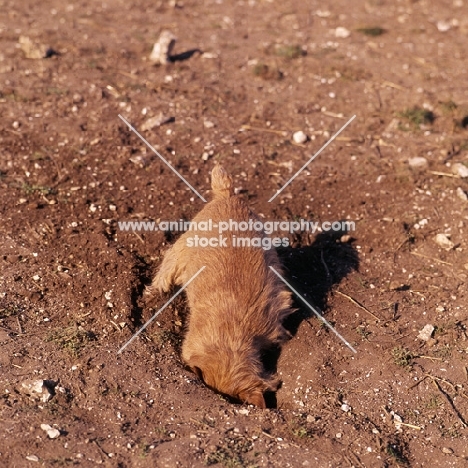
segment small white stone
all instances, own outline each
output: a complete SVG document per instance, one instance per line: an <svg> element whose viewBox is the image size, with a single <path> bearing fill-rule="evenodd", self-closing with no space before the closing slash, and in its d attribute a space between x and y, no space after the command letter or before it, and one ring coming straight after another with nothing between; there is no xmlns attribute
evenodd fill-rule
<svg viewBox="0 0 468 468"><path fill-rule="evenodd" d="M342 435L341 433L337 433L335 437L338 439L339 439L343 436Z"/></svg>
<svg viewBox="0 0 468 468"><path fill-rule="evenodd" d="M208 120L204 120L204 127L208 129L210 129L214 127L216 125L213 122Z"/></svg>
<svg viewBox="0 0 468 468"><path fill-rule="evenodd" d="M461 163L454 163L451 168L454 174L458 175L462 178L467 178L468 176L468 167Z"/></svg>
<svg viewBox="0 0 468 468"><path fill-rule="evenodd" d="M109 210L114 211L118 210L117 209L116 205L112 204L109 205Z"/></svg>
<svg viewBox="0 0 468 468"><path fill-rule="evenodd" d="M350 32L347 28L343 27L337 27L335 30L335 37L340 38L347 38L349 37L351 33Z"/></svg>
<svg viewBox="0 0 468 468"><path fill-rule="evenodd" d="M39 275L35 275L31 278L35 281L39 281L41 279Z"/></svg>
<svg viewBox="0 0 468 468"><path fill-rule="evenodd" d="M175 119L171 116L164 116L162 112L161 112L156 116L152 117L145 121L145 123L141 126L141 130L143 131L147 131L152 129L153 128L158 127L166 123L172 122Z"/></svg>
<svg viewBox="0 0 468 468"><path fill-rule="evenodd" d="M459 198L464 201L468 201L468 196L466 192L460 187L459 186L456 190L456 193Z"/></svg>
<svg viewBox="0 0 468 468"><path fill-rule="evenodd" d="M408 162L411 168L416 169L424 169L428 166L428 162L426 158L422 157L413 157L408 160Z"/></svg>
<svg viewBox="0 0 468 468"><path fill-rule="evenodd" d="M451 250L454 246L454 244L449 238L446 234L440 233L438 234L437 234L434 240L440 247L446 250Z"/></svg>
<svg viewBox="0 0 468 468"><path fill-rule="evenodd" d="M28 37L24 36L20 36L18 42L19 46L24 53L26 58L31 59L42 59L46 57L51 48L43 44L37 43L33 41Z"/></svg>
<svg viewBox="0 0 468 468"><path fill-rule="evenodd" d="M419 337L417 338L424 341L428 341L430 339L435 328L433 325L429 324L428 324L423 327L423 328L419 333L417 337Z"/></svg>
<svg viewBox="0 0 468 468"><path fill-rule="evenodd" d="M319 17L322 18L326 18L331 16L331 12L327 10L318 10L314 13Z"/></svg>
<svg viewBox="0 0 468 468"><path fill-rule="evenodd" d="M306 142L308 138L306 134L302 131L298 131L293 134L293 141L297 144L302 144Z"/></svg>
<svg viewBox="0 0 468 468"><path fill-rule="evenodd" d="M39 460L39 458L35 455L27 455L25 458L29 461L38 462Z"/></svg>
<svg viewBox="0 0 468 468"><path fill-rule="evenodd" d="M247 409L240 409L238 412L240 413L238 414L247 415L245 416L249 415L249 410Z"/></svg>
<svg viewBox="0 0 468 468"><path fill-rule="evenodd" d="M351 407L350 406L346 404L342 404L341 406L341 410L345 412L349 412L351 409Z"/></svg>
<svg viewBox="0 0 468 468"><path fill-rule="evenodd" d="M441 32L446 32L450 30L452 26L452 25L450 22L442 20L439 20L436 25L438 30Z"/></svg>
<svg viewBox="0 0 468 468"><path fill-rule="evenodd" d="M45 431L50 439L54 439L60 436L60 431L54 428L47 424L41 424L41 429Z"/></svg>
<svg viewBox="0 0 468 468"><path fill-rule="evenodd" d="M166 31L162 31L158 40L154 45L151 53L149 59L152 63L164 65L171 61L171 53L177 39L170 31L164 30Z"/></svg>
<svg viewBox="0 0 468 468"><path fill-rule="evenodd" d="M209 154L208 152L204 152L202 155L202 159L203 161L207 161L209 158Z"/></svg>

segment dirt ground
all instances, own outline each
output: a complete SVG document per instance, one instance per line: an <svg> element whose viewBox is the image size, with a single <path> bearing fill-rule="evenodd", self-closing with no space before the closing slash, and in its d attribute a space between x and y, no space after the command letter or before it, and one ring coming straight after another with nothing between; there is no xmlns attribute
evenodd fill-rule
<svg viewBox="0 0 468 468"><path fill-rule="evenodd" d="M293 0L210 0L77 2L0 0L0 465L6 467L104 466L113 467L398 467L468 467L468 201L468 178L461 177L468 166L468 1L367 0L324 2ZM344 237L324 232L288 235L291 246L280 250L290 283L358 350L355 355L303 305L287 324L293 335L278 358L277 371L283 383L269 410L233 404L208 389L182 365L179 354L187 308L182 294L121 355L116 353L170 296L146 304L141 295L177 232L120 232L118 220L189 220L204 204L125 124L117 115L121 114L206 198L210 199L209 172L218 160L233 174L237 191L264 220L356 221L356 230ZM162 30L169 30L178 37L168 65L155 65L147 59ZM355 114L355 120L271 203L269 199ZM143 131L144 123L160 114L169 122ZM435 327L427 341L417 336L426 324ZM291 136L302 129L309 141L297 145ZM43 379L42 394L27 385Z"/></svg>

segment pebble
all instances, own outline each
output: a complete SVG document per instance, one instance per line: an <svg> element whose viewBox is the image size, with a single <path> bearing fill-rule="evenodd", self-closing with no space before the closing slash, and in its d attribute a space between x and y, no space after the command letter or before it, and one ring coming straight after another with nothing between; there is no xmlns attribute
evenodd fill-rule
<svg viewBox="0 0 468 468"><path fill-rule="evenodd" d="M423 327L423 328L419 333L417 337L419 339L427 342L432 336L432 334L435 328L433 325L429 324L428 324Z"/></svg>
<svg viewBox="0 0 468 468"><path fill-rule="evenodd" d="M50 439L55 439L59 437L60 435L60 431L54 428L47 424L41 424L41 429L45 431Z"/></svg>
<svg viewBox="0 0 468 468"><path fill-rule="evenodd" d="M436 25L438 30L441 32L446 32L450 30L452 26L450 22L442 20L439 20Z"/></svg>
<svg viewBox="0 0 468 468"><path fill-rule="evenodd" d="M142 168L146 167L148 164L148 159L141 155L136 155L129 158L129 160L134 164Z"/></svg>
<svg viewBox="0 0 468 468"><path fill-rule="evenodd" d="M75 103L80 103L84 100L82 95L78 93L74 93L72 99L74 104Z"/></svg>
<svg viewBox="0 0 468 468"><path fill-rule="evenodd" d="M404 289L406 285L400 281L396 280L392 280L389 285L389 289L394 291Z"/></svg>
<svg viewBox="0 0 468 468"><path fill-rule="evenodd" d="M468 167L461 163L454 163L451 168L453 173L461 177L462 178L467 178L468 176Z"/></svg>
<svg viewBox="0 0 468 468"><path fill-rule="evenodd" d="M351 33L350 32L347 28L343 27L337 27L335 30L335 37L340 38L347 38L349 37Z"/></svg>
<svg viewBox="0 0 468 468"><path fill-rule="evenodd" d="M42 59L48 57L51 52L51 48L43 44L36 43L26 36L19 36L19 44L21 49L25 55L26 58L31 59Z"/></svg>
<svg viewBox="0 0 468 468"><path fill-rule="evenodd" d="M456 190L456 193L459 198L464 201L468 201L468 194L460 187L459 186Z"/></svg>
<svg viewBox="0 0 468 468"><path fill-rule="evenodd" d="M454 244L449 238L446 234L438 233L440 234L437 234L434 240L440 247L446 250L451 250L454 246Z"/></svg>
<svg viewBox="0 0 468 468"><path fill-rule="evenodd" d="M302 144L306 142L308 138L306 134L302 131L298 131L293 134L293 141L297 144Z"/></svg>
<svg viewBox="0 0 468 468"><path fill-rule="evenodd" d="M454 453L452 449L451 448L443 447L442 450L443 453L446 454L452 454Z"/></svg>
<svg viewBox="0 0 468 468"><path fill-rule="evenodd" d="M426 345L429 347L436 346L434 345L438 344L438 340L434 339L435 338L431 338L427 340Z"/></svg>
<svg viewBox="0 0 468 468"><path fill-rule="evenodd" d="M158 127L166 123L169 123L175 121L174 117L170 116L164 116L161 111L157 116L152 117L145 121L145 122L141 127L141 131L146 131L156 127Z"/></svg>
<svg viewBox="0 0 468 468"><path fill-rule="evenodd" d="M53 390L50 389L47 381L41 380L34 380L32 381L26 381L21 384L22 389L31 396L39 396L44 403L50 400L53 396Z"/></svg>
<svg viewBox="0 0 468 468"><path fill-rule="evenodd" d="M422 157L416 157L408 159L408 162L411 168L416 169L423 169L427 168L428 164L428 162L426 158Z"/></svg>
<svg viewBox="0 0 468 468"><path fill-rule="evenodd" d="M162 31L158 40L154 45L151 53L149 59L152 63L164 65L171 61L171 53L177 39L170 31L166 30Z"/></svg>
<svg viewBox="0 0 468 468"><path fill-rule="evenodd" d="M27 455L25 458L29 461L38 462L39 460L39 458L35 455Z"/></svg>
<svg viewBox="0 0 468 468"><path fill-rule="evenodd" d="M350 406L346 404L342 404L341 406L341 410L345 412L349 412L351 409L351 407Z"/></svg>

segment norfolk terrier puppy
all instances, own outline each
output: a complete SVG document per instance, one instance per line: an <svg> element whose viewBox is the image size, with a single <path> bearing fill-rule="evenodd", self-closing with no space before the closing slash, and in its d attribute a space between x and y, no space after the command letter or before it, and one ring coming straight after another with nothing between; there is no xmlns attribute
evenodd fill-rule
<svg viewBox="0 0 468 468"><path fill-rule="evenodd" d="M261 247L235 246L237 235L250 238L265 236L259 231L245 231L241 233L229 231L223 233L224 241L220 238L217 224L221 222L257 220L244 201L233 194L231 178L221 166L216 165L212 172L213 199L193 218L193 223L200 227L200 222L212 220L214 226L211 231L196 229L186 231L167 252L148 292L168 292L173 285L184 285L203 267L203 271L187 286L186 291L190 311L187 330L182 346L182 359L199 378L211 389L239 401L266 408L264 393L278 390L279 381L266 371L261 358L269 348L277 348L290 336L281 323L293 311L291 307L291 294L269 266L281 273L280 263L275 249L265 250ZM214 241L203 247L193 242L197 235Z"/></svg>

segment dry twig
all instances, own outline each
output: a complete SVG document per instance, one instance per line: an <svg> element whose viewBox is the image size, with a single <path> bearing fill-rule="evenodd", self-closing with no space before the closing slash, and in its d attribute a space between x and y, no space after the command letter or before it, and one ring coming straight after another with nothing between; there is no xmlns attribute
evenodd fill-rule
<svg viewBox="0 0 468 468"><path fill-rule="evenodd" d="M381 319L374 314L356 300L350 296L337 290L336 292L341 295L345 297L360 308L370 315L375 319L379 321L381 321Z"/></svg>

